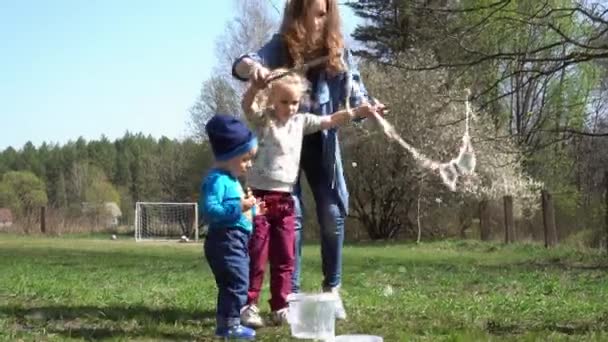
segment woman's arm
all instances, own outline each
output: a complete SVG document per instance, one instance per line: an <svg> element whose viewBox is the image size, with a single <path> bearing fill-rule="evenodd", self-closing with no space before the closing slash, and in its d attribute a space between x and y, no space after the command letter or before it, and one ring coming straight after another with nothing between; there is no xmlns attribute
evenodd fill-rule
<svg viewBox="0 0 608 342"><path fill-rule="evenodd" d="M348 49L344 49L344 58L347 68L348 76L349 78L347 82L348 90L345 86L345 92L343 95L344 100L349 102L350 107L355 107L365 103L370 103L375 105L377 110L381 112L385 106L374 98L370 97L362 79L358 66L353 57L352 52Z"/></svg>
<svg viewBox="0 0 608 342"><path fill-rule="evenodd" d="M268 69L274 69L283 66L285 62L284 54L286 53L284 44L280 35L276 34L261 48L256 52L246 54L240 57L234 62L232 70L232 75L236 78L242 81L247 81L251 78L255 78L255 81L263 80L269 74Z"/></svg>

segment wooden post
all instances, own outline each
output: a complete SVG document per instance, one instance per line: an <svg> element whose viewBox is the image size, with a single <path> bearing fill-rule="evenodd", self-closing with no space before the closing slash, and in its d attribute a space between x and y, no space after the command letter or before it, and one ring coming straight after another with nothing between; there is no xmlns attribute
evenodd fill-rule
<svg viewBox="0 0 608 342"><path fill-rule="evenodd" d="M557 245L557 235L555 223L554 207L553 206L552 195L543 189L541 193L542 195L543 222L544 227L545 243L545 247L552 247Z"/></svg>
<svg viewBox="0 0 608 342"><path fill-rule="evenodd" d="M45 234L46 232L46 207L44 206L42 206L40 212L40 230L42 234Z"/></svg>
<svg viewBox="0 0 608 342"><path fill-rule="evenodd" d="M503 197L504 207L504 217L505 239L505 244L513 243L515 240L514 228L513 205L513 197L509 195Z"/></svg>
<svg viewBox="0 0 608 342"><path fill-rule="evenodd" d="M480 201L479 208L480 232L480 239L483 241L490 241L490 216L489 203L487 199L483 199Z"/></svg>

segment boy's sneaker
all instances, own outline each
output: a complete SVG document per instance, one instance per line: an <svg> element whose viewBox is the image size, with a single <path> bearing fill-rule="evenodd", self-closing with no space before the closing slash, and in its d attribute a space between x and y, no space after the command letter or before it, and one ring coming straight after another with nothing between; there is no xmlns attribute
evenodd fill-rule
<svg viewBox="0 0 608 342"><path fill-rule="evenodd" d="M288 314L289 312L287 307L282 309L275 311L272 312L272 320L275 325L279 326L284 324L288 324Z"/></svg>
<svg viewBox="0 0 608 342"><path fill-rule="evenodd" d="M252 304L253 305L247 305L241 310L241 314L240 316L242 324L249 327L254 328L260 328L264 326L264 322L259 313L259 309L256 305Z"/></svg>
<svg viewBox="0 0 608 342"><path fill-rule="evenodd" d="M228 339L254 340L256 335L255 330L249 328L242 325L238 325L227 328L216 328L216 336Z"/></svg>
<svg viewBox="0 0 608 342"><path fill-rule="evenodd" d="M335 315L336 319L341 320L346 320L347 317L343 302L340 296L339 291L339 287L334 287L330 288L324 288L324 292L330 292L336 295L338 299L335 306Z"/></svg>

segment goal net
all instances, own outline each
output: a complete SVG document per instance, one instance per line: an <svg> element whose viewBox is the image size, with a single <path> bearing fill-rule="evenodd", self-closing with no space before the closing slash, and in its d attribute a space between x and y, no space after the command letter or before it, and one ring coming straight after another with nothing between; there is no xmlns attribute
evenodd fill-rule
<svg viewBox="0 0 608 342"><path fill-rule="evenodd" d="M136 241L156 241L181 240L184 236L189 240L198 240L198 212L197 203L169 203L147 202L137 202L135 213L135 237Z"/></svg>

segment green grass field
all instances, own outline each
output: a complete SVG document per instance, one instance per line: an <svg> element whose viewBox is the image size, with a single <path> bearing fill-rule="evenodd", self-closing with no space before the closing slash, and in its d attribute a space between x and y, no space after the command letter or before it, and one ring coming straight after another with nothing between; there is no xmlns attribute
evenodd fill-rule
<svg viewBox="0 0 608 342"><path fill-rule="evenodd" d="M598 252L573 250L563 247L548 251L539 246L487 244L471 241L449 241L412 245L360 245L345 247L343 293L349 320L337 324L337 333L364 333L382 335L385 341L608 341L608 258ZM0 235L0 340L113 340L117 341L148 340L213 340L215 287L209 268L202 258L202 244L156 243L136 243L131 239L117 240L86 238L43 238ZM318 246L306 246L303 281L304 290L317 291L320 283L320 260ZM291 341L288 326L259 329L258 341Z"/></svg>

